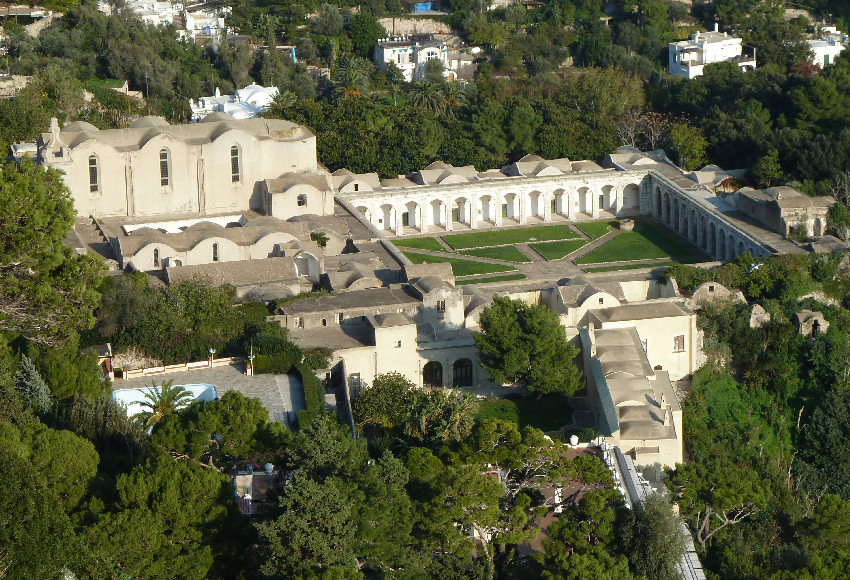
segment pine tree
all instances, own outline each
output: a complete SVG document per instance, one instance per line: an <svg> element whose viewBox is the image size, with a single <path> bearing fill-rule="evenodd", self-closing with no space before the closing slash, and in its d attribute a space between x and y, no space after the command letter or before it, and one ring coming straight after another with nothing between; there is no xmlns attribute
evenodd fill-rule
<svg viewBox="0 0 850 580"><path fill-rule="evenodd" d="M20 367L14 376L15 386L16 390L22 395L28 406L32 407L39 414L47 413L52 408L53 402L49 389L32 362L25 354L22 354Z"/></svg>

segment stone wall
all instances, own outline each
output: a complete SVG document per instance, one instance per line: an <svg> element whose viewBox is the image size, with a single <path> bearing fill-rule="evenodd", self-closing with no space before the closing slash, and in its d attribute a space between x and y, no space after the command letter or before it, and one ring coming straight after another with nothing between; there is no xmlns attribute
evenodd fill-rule
<svg viewBox="0 0 850 580"><path fill-rule="evenodd" d="M378 20L390 36L404 34L446 34L451 33L451 27L446 23L430 18L382 18Z"/></svg>

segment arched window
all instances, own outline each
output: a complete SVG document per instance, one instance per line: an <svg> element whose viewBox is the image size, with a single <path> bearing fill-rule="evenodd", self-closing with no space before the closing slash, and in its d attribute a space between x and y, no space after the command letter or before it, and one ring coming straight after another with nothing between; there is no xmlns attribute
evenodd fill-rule
<svg viewBox="0 0 850 580"><path fill-rule="evenodd" d="M154 267L159 267L160 265L159 251L156 247L153 251L153 263Z"/></svg>
<svg viewBox="0 0 850 580"><path fill-rule="evenodd" d="M307 198L306 194L299 194L297 197L297 204L299 207L303 207L307 205Z"/></svg>
<svg viewBox="0 0 850 580"><path fill-rule="evenodd" d="M423 385L427 388L442 388L442 366L439 362L433 361L429 361L423 368Z"/></svg>
<svg viewBox="0 0 850 580"><path fill-rule="evenodd" d="M456 361L453 366L453 387L467 387L472 386L473 382L472 371L472 364L471 360L467 358L463 358Z"/></svg>
<svg viewBox="0 0 850 580"><path fill-rule="evenodd" d="M89 171L90 192L99 192L99 173L98 160L96 156L93 155L89 157L88 165Z"/></svg>
<svg viewBox="0 0 850 580"><path fill-rule="evenodd" d="M159 153L159 160L160 174L161 186L168 186L170 183L170 166L169 151L166 149L161 149Z"/></svg>
<svg viewBox="0 0 850 580"><path fill-rule="evenodd" d="M219 261L219 251L218 244L213 242L212 247L212 261L215 262Z"/></svg>
<svg viewBox="0 0 850 580"><path fill-rule="evenodd" d="M231 176L232 182L239 182L241 178L240 171L240 151L237 145L232 146L230 151L231 165Z"/></svg>

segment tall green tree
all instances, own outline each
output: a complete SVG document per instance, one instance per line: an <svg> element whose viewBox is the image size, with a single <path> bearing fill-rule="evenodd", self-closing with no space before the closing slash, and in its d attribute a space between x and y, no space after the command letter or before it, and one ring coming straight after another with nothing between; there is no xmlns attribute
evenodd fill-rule
<svg viewBox="0 0 850 580"><path fill-rule="evenodd" d="M580 372L573 362L579 350L567 341L565 332L557 315L543 305L530 306L521 301L494 295L493 304L482 312L480 318L481 332L474 334L479 360L495 382L522 384L534 393L543 394L559 392L570 395L580 390Z"/></svg>
<svg viewBox="0 0 850 580"><path fill-rule="evenodd" d="M677 566L685 550L685 532L679 519L672 509L670 502L662 495L653 493L643 501L634 506L621 528L620 535L624 553L628 555L630 565L636 576L664 580L674 580L680 577Z"/></svg>
<svg viewBox="0 0 850 580"><path fill-rule="evenodd" d="M5 163L0 170L0 229L3 233L0 243L0 329L19 333L39 343L55 344L69 337L73 331L90 328L94 322L93 311L98 301L97 287L103 272L102 264L87 255L76 256L64 241L74 222L73 201L58 171L44 168L28 160L18 163Z"/></svg>
<svg viewBox="0 0 850 580"><path fill-rule="evenodd" d="M14 377L16 390L19 392L27 404L37 412L41 414L46 413L52 408L53 401L48 387L27 355L22 353L20 367Z"/></svg>

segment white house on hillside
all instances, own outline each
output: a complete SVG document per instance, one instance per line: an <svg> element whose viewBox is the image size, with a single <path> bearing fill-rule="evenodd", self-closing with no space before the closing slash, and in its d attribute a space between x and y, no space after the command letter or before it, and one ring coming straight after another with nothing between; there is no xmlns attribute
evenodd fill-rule
<svg viewBox="0 0 850 580"><path fill-rule="evenodd" d="M443 75L449 82L465 78L471 78L475 70L474 57L481 50L477 47L448 47L446 43L432 35L401 35L393 37L377 39L373 59L379 70L387 70L389 63L393 63L403 73L405 80L409 82L422 79L425 74L427 61L438 60L443 64Z"/></svg>
<svg viewBox="0 0 850 580"><path fill-rule="evenodd" d="M702 75L705 65L720 62L735 62L742 70L752 70L756 68L755 48L744 47L740 38L730 36L725 32L721 33L717 31L715 25L715 32L700 32L693 34L689 40L669 44L669 54L668 73L674 76L679 76L691 79Z"/></svg>
<svg viewBox="0 0 850 580"><path fill-rule="evenodd" d="M266 112L278 94L278 88L273 86L269 87L263 87L256 84L251 84L242 89L238 89L234 94L222 96L216 87L215 95L210 97L202 97L195 101L190 99L190 106L192 113L192 121L197 122L213 112L221 112L226 113L237 119L246 119L258 117L260 113Z"/></svg>
<svg viewBox="0 0 850 580"><path fill-rule="evenodd" d="M818 65L822 68L835 62L836 57L844 50L848 43L848 36L838 31L836 27L832 26L822 28L822 35L820 39L808 40L807 42L812 52L811 63Z"/></svg>

